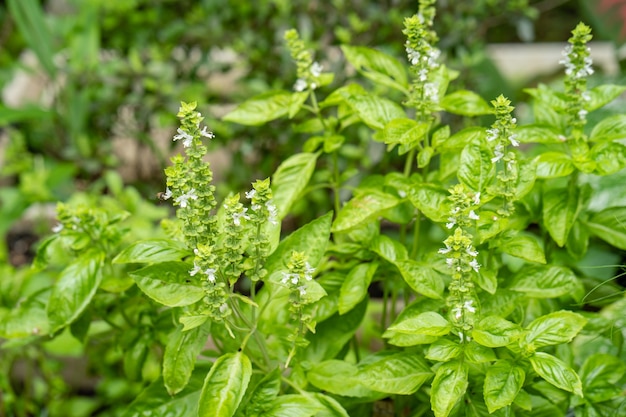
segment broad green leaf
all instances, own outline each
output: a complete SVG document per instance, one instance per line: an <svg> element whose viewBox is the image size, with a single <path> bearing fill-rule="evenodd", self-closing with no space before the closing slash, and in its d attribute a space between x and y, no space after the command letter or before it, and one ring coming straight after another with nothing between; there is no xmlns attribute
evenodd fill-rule
<svg viewBox="0 0 626 417"><path fill-rule="evenodd" d="M405 118L406 114L400 105L391 100L374 95L367 94L361 95L347 95L345 98L346 103L351 107L361 120L364 123L369 127L376 130L382 130L392 119Z"/></svg>
<svg viewBox="0 0 626 417"><path fill-rule="evenodd" d="M224 354L215 361L205 379L198 406L198 417L230 417L234 415L243 397L249 383L252 371L250 359L242 352Z"/></svg>
<svg viewBox="0 0 626 417"><path fill-rule="evenodd" d="M626 207L611 207L596 213L585 223L589 231L601 239L618 248L626 251Z"/></svg>
<svg viewBox="0 0 626 417"><path fill-rule="evenodd" d="M570 174L574 171L574 165L570 156L561 152L545 152L536 157L534 161L536 164L536 174L537 178L556 178L566 176Z"/></svg>
<svg viewBox="0 0 626 417"><path fill-rule="evenodd" d="M436 361L441 362L447 362L457 357L462 351L461 347L458 343L448 339L444 338L440 338L435 342L430 345L426 351L425 358Z"/></svg>
<svg viewBox="0 0 626 417"><path fill-rule="evenodd" d="M415 392L426 382L432 378L432 372L427 364L419 355L414 352L400 352L385 357L367 365L360 370L358 374L358 378L361 383L368 388L373 390L390 394L409 395Z"/></svg>
<svg viewBox="0 0 626 417"><path fill-rule="evenodd" d="M25 121L33 120L44 121L51 118L55 114L51 111L35 105L23 105L19 108L11 108L0 104L0 125L1 127Z"/></svg>
<svg viewBox="0 0 626 417"><path fill-rule="evenodd" d="M395 263L399 270L404 280L413 290L430 298L438 299L442 298L445 285L443 278L440 274L431 267L412 260L403 260Z"/></svg>
<svg viewBox="0 0 626 417"><path fill-rule="evenodd" d="M532 262L544 264L546 263L544 251L535 237L529 233L517 232L519 233L508 233L502 234L497 238L498 243L497 246L499 250L510 255Z"/></svg>
<svg viewBox="0 0 626 417"><path fill-rule="evenodd" d="M482 191L493 181L495 174L495 164L491 161L492 153L487 149L482 147L476 143L466 145L461 154L460 166L457 173L458 179L472 190L477 191Z"/></svg>
<svg viewBox="0 0 626 417"><path fill-rule="evenodd" d="M382 136L383 143L390 145L403 145L407 151L422 142L430 127L430 123L419 123L414 120L406 118L397 118L399 119L394 119L385 125Z"/></svg>
<svg viewBox="0 0 626 417"><path fill-rule="evenodd" d="M317 324L315 334L307 333L307 338L310 342L305 351L303 356L308 360L312 362L318 362L336 357L336 356L352 338L358 329L365 314L367 306L367 300L364 300L351 310L343 315L335 314L329 318Z"/></svg>
<svg viewBox="0 0 626 417"><path fill-rule="evenodd" d="M562 296L571 293L578 285L577 278L571 270L566 267L551 265L549 266L530 266L523 268L513 276L509 289L515 291L522 293L527 296L534 298L552 298Z"/></svg>
<svg viewBox="0 0 626 417"><path fill-rule="evenodd" d="M359 369L356 365L342 360L331 359L323 362L313 364L311 368L307 371L307 380L316 387L330 393L343 396L354 397L371 397L376 398L379 394L363 385L358 375Z"/></svg>
<svg viewBox="0 0 626 417"><path fill-rule="evenodd" d="M272 182L273 202L277 209L278 213L278 218L282 219L286 216L294 202L298 200L301 194L306 187L314 171L317 159L319 155L316 153L300 153L291 156L282 162L277 169L272 177Z"/></svg>
<svg viewBox="0 0 626 417"><path fill-rule="evenodd" d="M443 364L437 369L434 380L431 387L431 407L436 417L447 417L450 413L458 401L465 395L468 385L468 368L462 361L454 360Z"/></svg>
<svg viewBox="0 0 626 417"><path fill-rule="evenodd" d="M189 264L181 262L162 262L164 263L153 264L129 273L137 285L144 293L154 300L164 305L171 307L183 306L192 304L200 300L206 294L202 288L191 283L189 272L191 268Z"/></svg>
<svg viewBox="0 0 626 417"><path fill-rule="evenodd" d="M448 220L450 204L448 200L449 193L444 189L432 184L419 183L415 185L408 195L409 199L413 205L421 211L428 218L436 222L444 222Z"/></svg>
<svg viewBox="0 0 626 417"><path fill-rule="evenodd" d="M404 245L397 240L384 235L376 235L369 244L369 249L377 254L383 259L391 263L392 263L406 259L408 255L407 251Z"/></svg>
<svg viewBox="0 0 626 417"><path fill-rule="evenodd" d="M565 245L569 233L576 219L581 208L580 193L577 189L573 191L565 188L549 188L543 192L543 225L557 244L561 247Z"/></svg>
<svg viewBox="0 0 626 417"><path fill-rule="evenodd" d="M326 408L322 411L317 413L315 417L350 417L347 412L339 402L333 398L324 394L315 392L317 393L310 393L308 394L316 400L323 406Z"/></svg>
<svg viewBox="0 0 626 417"><path fill-rule="evenodd" d="M594 126L589 136L591 141L597 142L600 141L611 141L615 139L621 139L626 137L626 114L619 114L604 118Z"/></svg>
<svg viewBox="0 0 626 417"><path fill-rule="evenodd" d="M293 94L298 94L281 90L266 92L251 98L242 103L234 110L224 116L223 120L244 125L253 126L259 126L288 114Z"/></svg>
<svg viewBox="0 0 626 417"><path fill-rule="evenodd" d="M403 92L407 91L408 81L405 66L396 59L384 53L370 48L342 45L341 48L347 60L354 66L357 71L377 84L385 85L396 89Z"/></svg>
<svg viewBox="0 0 626 417"><path fill-rule="evenodd" d="M300 110L302 106L309 96L311 91L304 91L302 92L296 92L292 94L290 99L288 116L291 120Z"/></svg>
<svg viewBox="0 0 626 417"><path fill-rule="evenodd" d="M529 358L532 366L536 373L545 380L556 387L573 393L579 396L583 397L582 384L580 378L570 367L561 360L545 352L537 352Z"/></svg>
<svg viewBox="0 0 626 417"><path fill-rule="evenodd" d="M516 186L515 184L515 198L519 200L520 199L525 196L533 190L537 176L536 173L537 169L535 161L519 161L519 173Z"/></svg>
<svg viewBox="0 0 626 417"><path fill-rule="evenodd" d="M434 154L434 148L429 146L422 148L418 153L417 158L418 164L418 168L423 168L429 165L430 162Z"/></svg>
<svg viewBox="0 0 626 417"><path fill-rule="evenodd" d="M10 339L17 338L25 338L29 336L44 335L49 334L49 322L46 310L47 301L50 294L48 288L35 293L20 301L19 304L9 310L6 315L0 315L0 338Z"/></svg>
<svg viewBox="0 0 626 417"><path fill-rule="evenodd" d="M172 261L179 261L183 258L190 255L190 252L183 243L174 240L158 239L150 239L136 242L127 247L113 259L113 263L156 263Z"/></svg>
<svg viewBox="0 0 626 417"><path fill-rule="evenodd" d="M433 146L438 149L447 150L457 150L465 148L465 146L486 136L486 128L476 126L472 126L463 129L446 138L443 136L441 141L437 142L433 140Z"/></svg>
<svg viewBox="0 0 626 417"><path fill-rule="evenodd" d="M170 395L175 395L185 388L192 374L198 356L205 345L209 334L210 324L209 323L185 332L181 327L177 327L172 334L169 335L168 340L163 356L163 377L166 388Z"/></svg>
<svg viewBox="0 0 626 417"><path fill-rule="evenodd" d="M534 320L526 327L526 332L519 343L529 346L532 350L546 346L569 343L582 329L588 320L579 314L567 311L558 311L539 317Z"/></svg>
<svg viewBox="0 0 626 417"><path fill-rule="evenodd" d="M199 364L194 371L186 387L174 397L170 396L166 390L163 379L160 378L152 383L138 395L121 416L124 417L157 417L161 416L174 417L187 417L197 415L198 403L203 382L210 367L205 364Z"/></svg>
<svg viewBox="0 0 626 417"><path fill-rule="evenodd" d="M567 139L556 129L549 125L544 125L532 124L530 125L520 126L515 129L516 139L522 143L562 143Z"/></svg>
<svg viewBox="0 0 626 417"><path fill-rule="evenodd" d="M440 104L443 109L451 113L466 116L476 116L492 114L494 110L484 99L474 92L466 90L460 90L447 95L442 99Z"/></svg>
<svg viewBox="0 0 626 417"><path fill-rule="evenodd" d="M304 252L307 254L309 264L314 267L318 265L326 249L330 236L330 229L332 218L332 211L316 219L298 229L282 240L277 248L268 258L264 266L270 274L277 271L283 270L293 251Z"/></svg>
<svg viewBox="0 0 626 417"><path fill-rule="evenodd" d="M603 84L590 89L589 88L588 92L590 99L586 106L586 110L591 111L595 110L609 103L618 97L626 90L626 86L609 84Z"/></svg>
<svg viewBox="0 0 626 417"><path fill-rule="evenodd" d="M369 286L378 267L378 263L372 262L374 263L361 263L352 268L346 277L341 287L340 292L338 306L338 312L342 315L349 311L353 308L367 296Z"/></svg>
<svg viewBox="0 0 626 417"><path fill-rule="evenodd" d="M342 208L337 215L332 227L332 232L345 232L377 218L386 210L390 209L398 205L401 201L393 195L379 191L372 190L372 192L355 196L345 205Z"/></svg>
<svg viewBox="0 0 626 417"><path fill-rule="evenodd" d="M430 336L442 336L450 333L452 326L443 316L435 312L424 312L414 317L410 317L405 319L401 319L393 323L388 329L388 331L409 334L418 334Z"/></svg>
<svg viewBox="0 0 626 417"><path fill-rule="evenodd" d="M466 344L464 350L464 360L470 363L474 364L493 363L497 359L494 349L486 347L474 341L470 341L472 342Z"/></svg>
<svg viewBox="0 0 626 417"><path fill-rule="evenodd" d="M276 397L269 405L269 407L263 417L310 417L314 416L318 413L326 411L326 407L323 405L312 396L292 394L287 394Z"/></svg>
<svg viewBox="0 0 626 417"><path fill-rule="evenodd" d="M595 171L600 175L611 175L625 168L626 166L626 146L617 142L601 142L592 147L590 153L590 157L596 164Z"/></svg>
<svg viewBox="0 0 626 417"><path fill-rule="evenodd" d="M488 316L483 319L476 325L472 331L472 338L478 343L484 346L493 348L506 346L517 340L521 334L521 330L520 326L498 316Z"/></svg>
<svg viewBox="0 0 626 417"><path fill-rule="evenodd" d="M324 152L329 154L334 152L341 148L341 147L345 141L345 137L341 135L331 135L329 136L324 136L323 147Z"/></svg>
<svg viewBox="0 0 626 417"><path fill-rule="evenodd" d="M497 275L497 271L490 269L481 268L477 274L474 279L478 286L492 295L496 293L498 286Z"/></svg>
<svg viewBox="0 0 626 417"><path fill-rule="evenodd" d="M85 253L62 271L51 292L47 307L47 312L51 333L54 333L76 320L89 304L96 292L102 279L102 270L105 254L94 249Z"/></svg>
<svg viewBox="0 0 626 417"><path fill-rule="evenodd" d="M506 359L502 359L487 368L483 389L485 402L488 408L489 413L493 413L497 410L512 404L523 386L525 378L525 373L523 369Z"/></svg>
<svg viewBox="0 0 626 417"><path fill-rule="evenodd" d="M626 364L616 356L602 353L597 353L587 358L580 370L580 376L582 383L585 398L593 402L601 402L623 397L623 391L618 382L623 378L626 371Z"/></svg>
<svg viewBox="0 0 626 417"><path fill-rule="evenodd" d="M263 376L263 378L256 384L252 390L248 390L245 398L244 396L245 407L240 406L236 416L263 416L270 404L279 394L281 385L281 369L277 367L271 372Z"/></svg>
<svg viewBox="0 0 626 417"><path fill-rule="evenodd" d="M131 381L140 381L142 376L142 372L152 340L149 334L145 333L135 338L129 347L124 352L123 368L126 378Z"/></svg>

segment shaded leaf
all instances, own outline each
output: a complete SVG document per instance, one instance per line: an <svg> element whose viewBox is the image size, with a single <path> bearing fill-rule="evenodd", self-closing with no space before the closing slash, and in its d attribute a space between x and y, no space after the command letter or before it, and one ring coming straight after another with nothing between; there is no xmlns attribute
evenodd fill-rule
<svg viewBox="0 0 626 417"><path fill-rule="evenodd" d="M127 247L113 259L113 263L123 264L124 263L152 263L174 261L179 261L183 258L190 255L190 252L184 244L175 240L159 239L151 239L136 242Z"/></svg>
<svg viewBox="0 0 626 417"><path fill-rule="evenodd" d="M579 396L583 397L582 384L577 374L561 360L545 352L537 352L529 358L532 366L536 373L548 382L556 387L573 393Z"/></svg>
<svg viewBox="0 0 626 417"><path fill-rule="evenodd" d="M234 415L241 401L249 383L252 371L250 359L242 352L224 354L217 359L211 368L205 379L198 406L198 417L230 417Z"/></svg>
<svg viewBox="0 0 626 417"><path fill-rule="evenodd" d="M169 307L183 306L192 304L200 300L206 294L202 288L191 283L189 272L191 268L189 264L181 262L162 262L164 263L153 264L129 273L137 285L144 293L154 300Z"/></svg>

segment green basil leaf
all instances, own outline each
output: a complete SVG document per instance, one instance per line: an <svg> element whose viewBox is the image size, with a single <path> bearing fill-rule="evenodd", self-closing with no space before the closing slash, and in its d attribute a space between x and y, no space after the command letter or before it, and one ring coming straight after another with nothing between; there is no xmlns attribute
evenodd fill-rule
<svg viewBox="0 0 626 417"><path fill-rule="evenodd" d="M127 247L113 259L113 263L123 264L126 263L153 263L173 261L179 261L183 258L190 255L189 249L182 243L174 240L158 239L151 239L136 242Z"/></svg>
<svg viewBox="0 0 626 417"><path fill-rule="evenodd" d="M47 313L49 321L50 333L54 333L76 320L89 304L94 296L102 279L102 269L104 261L104 253L95 250L90 250L74 261L62 271L51 292L47 307Z"/></svg>
<svg viewBox="0 0 626 417"><path fill-rule="evenodd" d="M401 201L393 195L379 191L373 191L370 193L365 193L354 197L344 205L337 215L332 227L332 232L345 232L376 219L385 211L398 205Z"/></svg>
<svg viewBox="0 0 626 417"><path fill-rule="evenodd" d="M299 94L286 91L280 90L278 91L269 91L253 97L240 104L232 111L225 115L222 119L226 121L249 126L259 126L288 114L293 94Z"/></svg>
<svg viewBox="0 0 626 417"><path fill-rule="evenodd" d="M561 247L565 245L569 233L578 216L581 206L581 193L577 190L573 192L568 189L562 188L549 188L543 192L543 224L557 244Z"/></svg>
<svg viewBox="0 0 626 417"><path fill-rule="evenodd" d="M537 178L556 178L566 176L570 174L574 171L574 165L570 156L561 152L544 152L534 159L536 166L536 174Z"/></svg>
<svg viewBox="0 0 626 417"><path fill-rule="evenodd" d="M345 101L353 110L357 114L361 121L371 128L377 130L383 130L385 126L392 120L400 118L405 118L406 114L402 107L395 102L375 95L367 94L359 95L345 95Z"/></svg>
<svg viewBox="0 0 626 417"><path fill-rule="evenodd" d="M170 395L175 395L184 389L191 377L198 356L205 345L209 334L210 327L210 322L188 331L184 331L181 327L176 328L172 334L170 334L163 356L163 376L165 387Z"/></svg>
<svg viewBox="0 0 626 417"><path fill-rule="evenodd" d="M588 320L579 314L567 311L558 311L539 317L534 320L526 327L526 331L520 342L522 345L529 346L533 350L541 347L566 343L570 342L582 329Z"/></svg>
<svg viewBox="0 0 626 417"><path fill-rule="evenodd" d="M562 143L567 139L556 129L549 125L530 124L532 125L519 126L515 129L516 139L522 143Z"/></svg>
<svg viewBox="0 0 626 417"><path fill-rule="evenodd" d="M509 289L515 291L522 293L529 297L538 298L552 298L562 296L570 293L579 286L577 278L571 270L565 267L557 266L530 266L523 268L513 276Z"/></svg>
<svg viewBox="0 0 626 417"><path fill-rule="evenodd" d="M247 391L242 404L246 404L244 408L240 407L238 411L237 416L241 415L246 416L263 416L269 407L269 404L279 395L281 384L281 370L277 367L271 372L263 376L263 378L255 385L253 389Z"/></svg>
<svg viewBox="0 0 626 417"><path fill-rule="evenodd" d="M595 110L609 103L618 97L626 90L626 86L617 85L609 84L605 84L594 87L588 90L588 92L590 99L586 106L586 110L591 111Z"/></svg>
<svg viewBox="0 0 626 417"><path fill-rule="evenodd" d="M378 263L372 262L374 263L365 263L359 264L350 270L343 283L340 289L340 293L338 303L338 312L342 315L349 311L364 299L365 299L368 294L368 289L374 275L378 267Z"/></svg>
<svg viewBox="0 0 626 417"><path fill-rule="evenodd" d="M461 154L460 166L457 173L458 179L472 190L477 191L482 191L493 181L495 174L495 165L491 160L492 156L492 152L476 143L466 145Z"/></svg>
<svg viewBox="0 0 626 417"><path fill-rule="evenodd" d="M309 395L319 402L325 409L321 412L316 415L316 417L350 417L346 411L343 407L338 401L331 397L320 393L314 392L316 393L309 393Z"/></svg>
<svg viewBox="0 0 626 417"><path fill-rule="evenodd" d="M497 410L512 404L523 386L525 378L525 374L524 369L505 359L502 359L488 367L484 383L484 398L490 414Z"/></svg>
<svg viewBox="0 0 626 417"><path fill-rule="evenodd" d="M314 171L318 156L320 156L316 153L299 153L289 157L282 162L272 176L272 187L273 197L272 202L276 206L278 213L278 218L283 219L289 211L295 201L297 201L303 191L306 187Z"/></svg>
<svg viewBox="0 0 626 417"><path fill-rule="evenodd" d="M449 216L450 209L450 204L448 200L449 193L445 190L433 184L420 183L415 185L410 191L408 195L410 202L424 214L428 218L436 222L445 222Z"/></svg>
<svg viewBox="0 0 626 417"><path fill-rule="evenodd" d="M615 139L620 139L626 137L626 115L622 114L618 114L604 118L594 126L589 136L590 140L595 142L604 141L611 141Z"/></svg>
<svg viewBox="0 0 626 417"><path fill-rule="evenodd" d="M457 402L461 400L468 388L468 368L462 361L454 360L443 364L437 369L435 377L431 387L431 407L436 417L447 417L450 413Z"/></svg>
<svg viewBox="0 0 626 417"><path fill-rule="evenodd" d="M298 113L310 95L310 91L306 90L308 91L296 92L292 93L289 104L289 108L288 117L291 119Z"/></svg>
<svg viewBox="0 0 626 417"><path fill-rule="evenodd" d="M532 366L536 373L545 380L556 387L573 393L579 396L583 397L582 384L580 378L574 371L561 360L545 352L537 352L529 358Z"/></svg>
<svg viewBox="0 0 626 417"><path fill-rule="evenodd" d="M390 145L403 145L407 150L419 145L428 133L430 127L430 123L419 123L414 120L406 118L397 118L399 119L394 119L385 125L382 136L384 143Z"/></svg>
<svg viewBox="0 0 626 417"><path fill-rule="evenodd" d="M440 104L443 109L451 113L466 116L476 116L493 114L493 109L484 99L474 92L466 90L459 90L447 95L442 99Z"/></svg>
<svg viewBox="0 0 626 417"><path fill-rule="evenodd" d="M482 127L472 126L461 130L448 137L444 137L438 141L433 140L433 145L435 148L447 151L463 149L467 145L484 137L486 133L486 129Z"/></svg>
<svg viewBox="0 0 626 417"><path fill-rule="evenodd" d="M340 360L333 359L314 364L307 372L307 380L316 387L330 393L343 396L376 398L382 395L364 386L358 376L359 369L355 364Z"/></svg>
<svg viewBox="0 0 626 417"><path fill-rule="evenodd" d="M408 258L408 253L404 245L397 240L384 235L376 235L371 241L369 245L369 249L377 254L383 259L391 263L398 261L404 260Z"/></svg>
<svg viewBox="0 0 626 417"><path fill-rule="evenodd" d="M546 263L544 251L535 237L529 233L518 232L500 234L497 240L497 247L503 252L516 257L532 262L544 264Z"/></svg>
<svg viewBox="0 0 626 417"><path fill-rule="evenodd" d="M597 403L623 397L623 392L619 382L623 377L626 372L626 364L616 356L608 354L598 353L587 358L580 370L580 376L583 387L584 397L589 400Z"/></svg>
<svg viewBox="0 0 626 417"><path fill-rule="evenodd" d="M447 362L459 356L462 351L461 346L457 343L451 340L444 338L440 338L430 345L426 351L425 358L436 361L441 362Z"/></svg>
<svg viewBox="0 0 626 417"><path fill-rule="evenodd" d="M506 346L517 340L521 334L521 330L520 326L498 316L488 316L483 319L476 325L472 331L472 338L478 343L484 346L493 348Z"/></svg>
<svg viewBox="0 0 626 417"><path fill-rule="evenodd" d="M424 265L413 260L403 260L395 263L405 281L413 290L430 298L439 299L443 298L443 293L445 286L444 280L441 274L440 274L431 267Z"/></svg>
<svg viewBox="0 0 626 417"><path fill-rule="evenodd" d="M430 336L442 336L450 333L452 326L443 316L435 312L425 312L415 316L402 319L401 318L392 324L387 331L409 334L418 334Z"/></svg>
<svg viewBox="0 0 626 417"><path fill-rule="evenodd" d="M311 417L316 415L321 412L327 411L325 407L312 396L292 394L280 395L272 401L264 417Z"/></svg>
<svg viewBox="0 0 626 417"><path fill-rule="evenodd" d="M46 310L46 306L50 293L49 289L45 289L32 294L8 311L6 315L2 315L0 309L0 338L10 339L19 338L26 338L30 336L41 335L47 335L49 332L49 321Z"/></svg>
<svg viewBox="0 0 626 417"><path fill-rule="evenodd" d="M626 250L626 207L611 207L594 214L585 224L591 233L610 244L622 250Z"/></svg>
<svg viewBox="0 0 626 417"><path fill-rule="evenodd" d="M611 175L625 168L626 166L626 146L617 142L605 143L607 142L601 142L592 147L590 151L590 156L596 163L595 171L600 175Z"/></svg>
<svg viewBox="0 0 626 417"><path fill-rule="evenodd" d="M408 85L408 80L405 66L395 58L376 50L370 48L342 45L341 48L346 58L355 68L359 73L377 83L388 86L403 92L406 92Z"/></svg>
<svg viewBox="0 0 626 417"><path fill-rule="evenodd" d="M232 417L235 413L243 397L249 383L252 371L250 359L242 352L224 354L217 359L211 368L205 379L198 406L198 417Z"/></svg>
<svg viewBox="0 0 626 417"><path fill-rule="evenodd" d="M189 264L181 262L162 262L164 263L153 264L129 273L137 285L144 293L154 300L164 305L171 307L183 306L192 304L200 300L205 294L204 289L189 282L190 278L189 271L191 268Z"/></svg>
<svg viewBox="0 0 626 417"><path fill-rule="evenodd" d="M426 382L432 378L432 372L426 362L417 354L413 352L401 352L392 354L365 366L358 372L358 380L366 387L373 390L390 394L409 395L415 392Z"/></svg>

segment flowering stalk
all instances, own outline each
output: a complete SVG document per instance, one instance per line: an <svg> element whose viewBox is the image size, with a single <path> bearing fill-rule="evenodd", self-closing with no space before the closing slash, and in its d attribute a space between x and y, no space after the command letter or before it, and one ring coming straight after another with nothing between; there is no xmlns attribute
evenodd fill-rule
<svg viewBox="0 0 626 417"><path fill-rule="evenodd" d="M251 239L251 244L254 252L248 264L248 275L253 283L262 279L267 275L267 271L263 267L265 260L269 254L270 241L267 235L263 230L263 225L268 223L276 225L278 223L277 216L278 215L276 206L272 203L272 191L270 187L270 180L268 178L264 180L258 180L252 184L253 189L246 193L246 198L251 199L251 204L248 218L253 227L254 233Z"/></svg>
<svg viewBox="0 0 626 417"><path fill-rule="evenodd" d="M515 188L519 175L519 171L516 156L514 152L507 151L508 146L518 147L519 143L516 138L516 134L512 133L516 126L516 119L510 116L515 107L509 106L511 102L502 95L491 101L494 108L496 119L491 128L487 130L487 141L493 144L494 157L490 160L500 168L496 177L497 181L491 192L496 195L500 195L503 199L503 205L497 210L498 214L504 217L508 217L514 212Z"/></svg>
<svg viewBox="0 0 626 417"><path fill-rule="evenodd" d="M587 90L587 77L593 74L592 60L589 55L590 49L586 44L592 39L591 28L580 22L572 32L572 37L568 40L569 44L562 53L564 57L559 63L565 65L565 93L568 98L566 112L569 117L568 124L571 128L571 135L574 140L584 139L583 129L586 123L586 116L588 112L585 108L591 98Z"/></svg>
<svg viewBox="0 0 626 417"><path fill-rule="evenodd" d="M425 121L431 120L433 112L437 110L439 99L439 84L435 79L435 71L441 66L437 61L441 53L439 49L434 46L438 40L436 33L431 29L435 15L434 0L420 0L419 14L405 19L403 32L407 37L405 47L410 65L410 72L414 77L410 88L408 101L404 104L416 108L416 116L418 120Z"/></svg>
<svg viewBox="0 0 626 417"><path fill-rule="evenodd" d="M446 302L450 310L450 319L462 343L471 341L469 335L477 318L478 301L474 289L473 274L478 273L480 266L477 260L478 253L473 246L473 236L467 231L479 218L475 211L480 203L480 193L472 193L462 184L458 184L449 190L451 194L448 198L453 202L448 223L445 226L455 231L444 241L445 247L440 249L439 253L446 256L446 262L451 272L452 280L449 286L449 295Z"/></svg>
<svg viewBox="0 0 626 417"><path fill-rule="evenodd" d="M297 80L293 87L295 91L300 92L304 91L308 89L315 90L320 84L320 79L323 67L318 62L314 62L310 52L305 46L298 33L295 29L291 29L285 32L284 37L291 55L297 66Z"/></svg>
<svg viewBox="0 0 626 417"><path fill-rule="evenodd" d="M304 312L304 308L307 303L307 282L311 281L313 277L312 275L315 270L307 261L307 256L302 252L293 251L287 264L287 271L284 271L280 282L288 288L290 292L289 297L289 310L292 315L292 319L299 324L297 331L291 335L290 339L293 343L292 348L286 361L285 368L289 367L289 362L295 354L296 348L301 345L306 344L306 340L303 337L307 327L313 332L312 317Z"/></svg>

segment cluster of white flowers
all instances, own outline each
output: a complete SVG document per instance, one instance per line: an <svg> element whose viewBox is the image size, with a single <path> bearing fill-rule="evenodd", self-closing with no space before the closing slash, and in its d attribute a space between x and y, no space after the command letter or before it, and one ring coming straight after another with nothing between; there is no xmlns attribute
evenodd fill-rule
<svg viewBox="0 0 626 417"><path fill-rule="evenodd" d="M579 56L575 51L573 45L567 45L562 53L564 58L559 61L559 64L565 65L565 74L574 79L583 79L595 73L592 67L593 62L591 56L584 56L582 60L582 67L575 62ZM586 48L587 53L591 52L589 47Z"/></svg>
<svg viewBox="0 0 626 417"><path fill-rule="evenodd" d="M208 268L203 271L201 267L194 263L194 268L188 272L190 276L194 276L199 273L203 273L207 276L207 280L212 283L215 283L216 279L215 276L216 270L213 268Z"/></svg>
<svg viewBox="0 0 626 417"><path fill-rule="evenodd" d="M189 200L197 200L198 198L195 188L191 188L188 192L183 194L180 196L175 198L174 201L182 208L186 208ZM171 191L170 194L171 196Z"/></svg>
<svg viewBox="0 0 626 417"><path fill-rule="evenodd" d="M182 140L183 146L186 148L190 147L193 144L194 136L189 133L181 128L177 128L177 134L173 137L173 141ZM200 136L205 137L212 140L215 136L212 132L207 130L207 126L204 126L200 132L199 131ZM199 122L197 127L199 130ZM200 113L197 114L200 116Z"/></svg>
<svg viewBox="0 0 626 417"><path fill-rule="evenodd" d="M496 163L502 159L505 155L505 143L502 141L498 141L494 148L494 157L490 159L492 163ZM501 134L500 130L497 128L492 128L487 130L487 141L491 142L499 138ZM512 147L517 147L521 144L517 139L517 134L509 134L506 138ZM516 122L516 119L512 118L510 122L514 126Z"/></svg>
<svg viewBox="0 0 626 417"><path fill-rule="evenodd" d="M302 78L298 78L296 82L293 87L296 92L301 92L305 90L309 87L312 89L316 89L318 85L317 84L317 80L321 75L323 68L321 64L317 62L313 62L309 70L311 76L309 80Z"/></svg>
<svg viewBox="0 0 626 417"><path fill-rule="evenodd" d="M282 273L283 276L280 282L285 285L289 284L295 288L299 291L300 296L306 295L306 286L301 281L301 274L307 282L313 280L313 275L315 268L311 267L309 263L306 261L304 272L303 274L284 271Z"/></svg>

